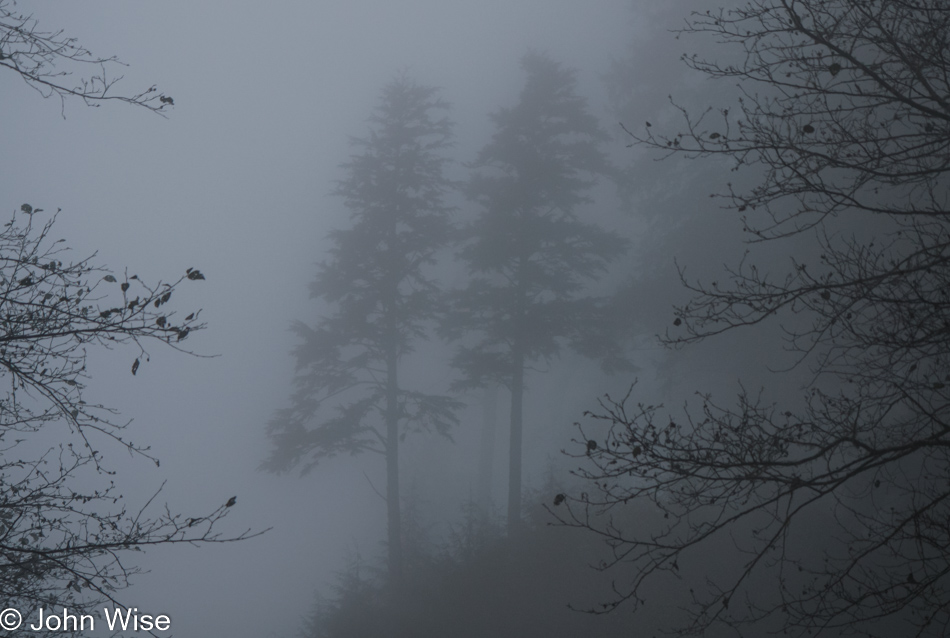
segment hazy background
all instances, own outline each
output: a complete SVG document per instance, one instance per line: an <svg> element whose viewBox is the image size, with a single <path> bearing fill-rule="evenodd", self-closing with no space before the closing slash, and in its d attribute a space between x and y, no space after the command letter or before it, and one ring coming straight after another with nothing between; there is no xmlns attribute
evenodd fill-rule
<svg viewBox="0 0 950 638"><path fill-rule="evenodd" d="M327 195L350 152L348 136L361 135L382 86L403 70L420 83L441 86L453 108L459 161L470 161L492 132L488 113L515 102L523 80L519 59L533 48L579 70L580 87L614 139L609 152L633 163L634 211L603 211L635 245L627 263L676 300L673 253L651 254L659 242L649 232L674 213L686 219L701 209L712 186L721 183L715 169L687 178L675 161L656 167L628 142L608 106L604 78L613 60L628 60L632 101L642 109L633 125L663 117L671 91L695 100L714 90L677 61L688 46L667 33L699 2L533 0L464 2L331 0L275 3L206 1L22 3L19 10L33 12L43 30L63 29L97 55L116 55L129 66L118 89L131 94L154 84L176 101L167 119L118 103L90 109L77 102L45 101L16 77L0 73L0 103L6 124L0 130L0 211L11 212L25 202L47 210L63 209L55 234L67 239L77 258L98 250L98 262L153 281L175 279L188 267L198 267L208 278L176 292L175 309L201 308L210 328L188 342L203 358L190 358L157 346L134 378L128 371L137 353L129 350L93 354L89 395L133 418L129 438L150 443L162 466L106 452L129 502L141 502L168 480L161 499L185 514L207 512L237 494L230 530L274 528L262 537L229 546L163 548L143 555L139 564L149 570L124 597L130 606L172 616L175 636L282 636L296 633L318 590L325 591L349 553L375 559L381 554L386 512L370 484L382 487L377 458L336 459L304 479L257 472L269 446L263 424L286 401L293 372L291 320L312 318L315 308L306 293L328 229L346 220L341 202ZM605 382L587 366L566 366L532 386L527 413L525 486L538 487L571 437L571 424L599 393L626 388L630 377ZM474 491L478 433L462 428L454 444L430 438L410 444L403 468L403 490L424 507L436 535L440 517L450 521ZM669 303L640 306L631 299L631 320L644 324L636 358L641 384L690 383L711 373L731 384L721 364L691 367L691 379L656 371L670 359L650 338L671 318ZM713 210L678 257L688 263L739 249L734 227L723 227L724 214ZM545 392L576 398L577 410L546 408ZM496 468L504 472L505 419L500 419Z"/></svg>

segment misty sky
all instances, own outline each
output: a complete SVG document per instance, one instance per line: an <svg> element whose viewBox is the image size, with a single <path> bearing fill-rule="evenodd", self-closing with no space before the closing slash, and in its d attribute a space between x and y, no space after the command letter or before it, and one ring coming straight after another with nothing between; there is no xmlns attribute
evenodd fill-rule
<svg viewBox="0 0 950 638"><path fill-rule="evenodd" d="M0 74L0 107L3 111L0 209L10 214L24 202L49 210L63 208L55 235L66 238L77 259L98 250L98 263L152 280L174 280L188 267L199 267L208 277L176 293L176 309L202 308L210 329L188 342L203 358L189 358L157 346L134 378L128 373L136 351L95 352L88 394L132 419L130 439L150 443L162 466L106 452L130 503L141 502L168 480L162 499L186 515L211 510L236 494L237 505L228 520L233 532L274 526L266 536L229 546L162 548L142 557L140 564L148 570L123 597L131 605L172 616L177 636L286 636L296 632L318 589L325 587L350 551L375 559L381 551L385 510L368 482L380 471L375 459L339 459L305 478L265 475L256 470L268 448L263 424L286 401L292 373L290 322L315 312L307 292L327 229L346 220L340 201L327 196L349 153L348 136L361 134L381 87L403 70L421 83L441 86L452 105L458 140L455 157L469 162L492 131L488 113L515 102L523 79L518 59L532 48L580 70L580 85L607 130L617 136L609 152L622 153L627 140L607 112L602 75L636 38L654 38L670 25L651 23L650 1L632 9L625 0L485 0L478 2L351 0L267 3L174 0L159 2L22 3L18 9L33 12L43 29L63 29L97 55L116 55L129 65L117 90L134 93L153 84L176 101L167 119L117 103L91 109L72 101L45 100L11 74ZM644 76L679 75L681 67L672 46L644 60ZM424 444L435 457L434 468L460 466L471 452L438 441ZM456 473L445 495L427 495L439 507L468 498L475 477ZM567 441L540 448L539 433L527 433L526 446L537 444L527 482L535 481L546 459ZM585 381L566 371L553 379L586 393ZM541 419L562 419L565 433L577 415L540 414ZM404 491L412 488L413 469L405 468ZM460 432L459 445L475 438Z"/></svg>

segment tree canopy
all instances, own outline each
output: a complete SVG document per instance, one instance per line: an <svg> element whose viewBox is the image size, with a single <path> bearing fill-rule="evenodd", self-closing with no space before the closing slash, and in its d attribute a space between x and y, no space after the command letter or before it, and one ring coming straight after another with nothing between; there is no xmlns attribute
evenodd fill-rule
<svg viewBox="0 0 950 638"><path fill-rule="evenodd" d="M791 630L799 635L836 631L875 635L943 636L950 621L948 530L950 507L950 235L948 228L950 96L950 6L936 1L756 0L738 8L693 15L684 32L711 35L737 53L728 63L687 55L686 64L710 76L738 82L741 94L734 104L696 114L684 109L681 132L665 134L649 124L633 133L637 142L667 153L732 158L736 170L756 180L751 188L727 186L722 196L738 213L751 242L788 257L785 272L756 265L755 252L712 282L684 279L693 299L676 311L665 342L676 347L760 323L780 322L788 347L812 373L798 400L769 398L746 392L732 405L701 394L698 408L672 412L651 401L607 399L583 426L582 470L594 489L584 495L559 500L563 521L596 529L614 548L616 565L630 569L629 585L616 600L642 601L659 572L693 569L692 602L693 619L678 629L698 635L713 625ZM653 501L664 517L657 525L633 529L593 523L592 511L620 507L634 499ZM735 570L698 575L701 552L733 550ZM809 238L814 252L787 252ZM597 434L596 422L607 422L608 434ZM826 530L819 540L811 533L816 524Z"/></svg>

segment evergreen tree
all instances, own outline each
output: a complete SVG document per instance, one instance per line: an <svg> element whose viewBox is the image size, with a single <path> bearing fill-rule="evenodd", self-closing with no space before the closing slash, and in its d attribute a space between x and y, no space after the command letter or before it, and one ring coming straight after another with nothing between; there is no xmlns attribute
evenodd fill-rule
<svg viewBox="0 0 950 638"><path fill-rule="evenodd" d="M525 369L532 362L554 358L567 343L584 354L601 357L613 364L621 363L612 347L611 340L598 330L601 303L584 291L624 249L624 240L580 218L580 207L592 202L589 193L599 177L611 172L600 146L607 137L576 90L576 73L542 54L530 53L521 61L527 77L518 105L498 110L492 117L497 129L492 139L479 153L468 187L468 195L481 211L467 230L459 254L471 274L468 286L457 294L453 320L445 327L448 336L462 340L453 363L464 375L459 387L505 386L511 391L508 529L514 531L521 516L521 460L523 400Z"/></svg>
<svg viewBox="0 0 950 638"><path fill-rule="evenodd" d="M298 369L290 407L279 411L267 426L275 447L263 468L282 472L302 463L305 474L321 459L341 453L379 452L385 457L387 473L388 570L391 583L398 584L402 577L401 530L399 496L399 441L409 427L445 432L454 422L455 400L406 389L399 380L400 360L412 351L415 342L426 335L426 325L440 305L440 291L425 270L450 235L449 209L442 200L450 184L442 172L448 160L443 153L451 142L451 122L444 116L449 105L437 96L437 90L400 77L386 86L371 119L369 136L351 141L357 152L343 167L346 173L334 193L342 198L353 222L349 228L330 232L329 259L320 264L310 295L327 303L327 312L312 326L297 322L293 328L302 341L294 352Z"/></svg>

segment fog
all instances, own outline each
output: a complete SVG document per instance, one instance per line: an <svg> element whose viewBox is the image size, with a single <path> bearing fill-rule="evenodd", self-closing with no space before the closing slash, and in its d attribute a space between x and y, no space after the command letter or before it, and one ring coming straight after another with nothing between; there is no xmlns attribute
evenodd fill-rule
<svg viewBox="0 0 950 638"><path fill-rule="evenodd" d="M686 51L720 54L713 38L679 38L672 31L705 2L524 0L470 2L351 0L263 3L171 0L163 2L21 3L14 8L33 15L43 30L62 30L98 56L117 56L126 66L109 69L124 76L112 91L132 94L154 85L175 102L158 114L115 101L89 107L77 99L44 98L14 73L0 68L0 105L3 111L0 210L12 215L23 203L60 213L53 234L66 239L72 255L151 282L172 281L197 267L207 279L183 282L172 299L179 312L200 308L207 327L184 342L194 357L153 342L134 376L128 371L140 353L135 347L89 348L87 396L120 412L127 438L150 447L160 466L105 443L101 452L131 510L161 490L153 505L191 516L204 515L237 496L218 530L231 537L249 529L254 537L233 543L157 546L124 559L144 569L118 597L126 605L171 617L175 636L300 636L317 600L331 601L355 563L376 575L385 571L387 546L386 470L379 454L335 454L301 477L299 466L278 474L259 469L274 448L266 425L293 401L297 320L312 326L330 311L308 288L334 245L327 233L352 224L343 197L333 196L356 150L351 140L366 137L383 88L399 76L440 89L455 129L445 176L461 185L497 128L491 114L516 106L527 76L521 59L536 53L576 72L576 89L606 136L599 148L615 167L614 180L602 176L575 212L627 244L584 291L609 300L621 336L611 348L628 366L612 372L566 348L528 363L525 379L522 484L526 508L541 528L555 521L544 509L558 493L584 490L575 475L585 442L574 425L606 395L622 397L633 383L649 403L701 406L696 390L727 397L768 386L779 370L794 369L764 393L767 401L792 400L810 375L782 345L780 328L769 324L676 350L662 346L656 337L673 328L674 306L689 299L676 270L708 280L748 251L765 269L783 267L799 248L792 237L783 255L746 242L738 215L709 193L752 186L760 173L733 174L730 160L673 158L632 143L629 131L680 126L672 101L697 111L734 104L736 87L689 70L679 57ZM400 444L400 483L403 523L433 555L448 551L482 493L478 478L485 400L481 390L454 391L461 374L450 362L458 347L429 328L399 371L405 387L452 397L465 404L448 436L413 432ZM608 573L587 569L611 555L598 538L551 526L563 534L565 551L581 580L552 587L551 609L569 615L576 631L623 633L635 623L623 606L605 619L564 610L610 602L612 580L624 581L623 564ZM488 518L503 536L507 496L510 393L503 388L498 395ZM445 287L462 288L468 272L450 243L443 245L432 273ZM454 189L445 196L455 224L470 224L479 207ZM735 568L723 557L694 563L685 580ZM680 603L660 595L651 622L676 611ZM647 511L634 508L616 515L622 520L658 524ZM50 425L41 441L54 445L66 432ZM659 583L685 597L684 580ZM583 436L602 435L589 423Z"/></svg>

